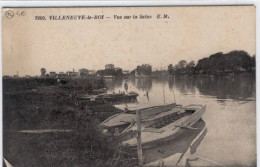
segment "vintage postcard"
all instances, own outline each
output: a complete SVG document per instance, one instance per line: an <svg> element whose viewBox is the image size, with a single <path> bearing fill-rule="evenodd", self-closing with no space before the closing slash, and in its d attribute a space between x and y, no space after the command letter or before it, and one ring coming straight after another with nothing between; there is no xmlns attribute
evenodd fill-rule
<svg viewBox="0 0 260 167"><path fill-rule="evenodd" d="M204 166L256 166L256 70L255 57L256 49L255 6L169 6L165 7L112 7L2 8L2 71L3 93L3 161L6 166L23 167L46 167L50 166L61 167L126 167L147 166L156 167L183 166L187 167Z"/></svg>

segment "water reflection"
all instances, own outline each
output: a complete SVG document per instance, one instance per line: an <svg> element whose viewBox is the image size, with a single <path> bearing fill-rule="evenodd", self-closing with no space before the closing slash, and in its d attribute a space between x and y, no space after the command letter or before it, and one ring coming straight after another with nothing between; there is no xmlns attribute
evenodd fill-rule
<svg viewBox="0 0 260 167"><path fill-rule="evenodd" d="M251 74L241 74L234 77L219 78L199 77L195 77L183 76L175 77L169 80L169 88L173 89L174 87L184 94L189 93L195 93L197 88L200 94L205 95L213 96L214 97L221 100L224 99L231 99L236 100L247 99L255 96L255 76Z"/></svg>
<svg viewBox="0 0 260 167"><path fill-rule="evenodd" d="M177 76L173 78L169 78L168 83L170 89L178 89L181 93L185 94L190 92L191 93L195 93L196 91L196 83L197 83L195 79L193 77L185 76Z"/></svg>
<svg viewBox="0 0 260 167"><path fill-rule="evenodd" d="M108 89L108 91L113 92L115 92L117 87L121 87L123 83L123 79L121 78L116 78L112 79L105 79L106 85Z"/></svg>
<svg viewBox="0 0 260 167"><path fill-rule="evenodd" d="M150 91L152 87L152 78L148 77L144 77L146 78L138 78L134 81L136 81L135 84L137 89L144 91Z"/></svg>
<svg viewBox="0 0 260 167"><path fill-rule="evenodd" d="M236 76L221 78L194 77L184 76L169 78L154 78L150 77L144 78L132 78L116 80L107 82L108 88L114 91L124 90L124 83L127 82L129 87L128 91L135 91L140 94L137 98L138 104L136 105L147 106L160 105L166 103L171 103L175 101L174 98L175 95L177 103L185 106L191 104L202 104L207 106L206 112L203 116L203 120L206 122L208 131L207 134L195 154L220 163L227 166L237 165L244 166L252 166L256 164L256 110L255 93L256 87L254 75L246 74L242 74ZM149 101L145 95L148 90L149 94ZM175 154L172 152L168 153L163 155Z"/></svg>
<svg viewBox="0 0 260 167"><path fill-rule="evenodd" d="M252 74L241 74L234 77L217 78L205 77L180 76L176 76L172 78L154 78L150 77L136 78L131 78L125 79L121 78L113 79L107 79L106 82L109 91L113 92L119 89L123 89L123 84L126 82L133 88L138 90L140 92L144 92L148 91L149 92L154 88L153 84L161 86L161 91L163 86L168 87L168 90L177 90L181 93L185 95L186 94L195 94L197 90L202 95L208 96L212 96L220 100L226 99L241 100L254 100L256 87L255 86L255 76Z"/></svg>

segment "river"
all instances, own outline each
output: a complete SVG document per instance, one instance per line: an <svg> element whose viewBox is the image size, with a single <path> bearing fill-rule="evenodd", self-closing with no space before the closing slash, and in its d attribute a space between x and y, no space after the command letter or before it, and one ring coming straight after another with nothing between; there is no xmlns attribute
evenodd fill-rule
<svg viewBox="0 0 260 167"><path fill-rule="evenodd" d="M254 75L248 74L240 74L240 75L229 77L216 78L212 77L196 77L182 76L170 78L164 77L123 78L107 79L105 81L109 92L115 92L124 91L124 85L126 81L128 85L128 91L134 91L138 93L137 101L138 105L145 106L150 105L150 106L167 103L170 103L174 101L184 106L191 104L201 104L206 105L206 112L203 116L207 129L207 133L196 150L195 155L217 162L225 166L251 166L256 165L256 87ZM148 91L148 97L145 95Z"/></svg>

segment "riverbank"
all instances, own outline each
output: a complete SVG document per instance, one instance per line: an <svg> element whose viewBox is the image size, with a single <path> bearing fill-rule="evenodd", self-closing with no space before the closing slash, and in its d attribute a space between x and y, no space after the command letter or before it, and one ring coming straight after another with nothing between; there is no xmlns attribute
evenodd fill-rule
<svg viewBox="0 0 260 167"><path fill-rule="evenodd" d="M192 103L197 104L207 104L207 111L202 118L206 123L208 131L206 135L201 142L194 155L202 157L227 166L253 166L256 164L255 135L255 91L256 87L255 82L255 76L249 75L244 75L235 76L232 78L215 78L182 76L173 78L155 78L149 77L141 79L125 79L105 80L106 86L109 92L117 92L124 88L124 83L127 82L129 89L135 91L140 94L138 101L138 106L160 105L164 103L163 99L165 94L165 104L170 103L176 99L177 103L186 106ZM30 166L29 161L40 162L39 166L66 166L83 166L91 162L98 167L93 157L98 159L99 166L115 166L118 156L112 152L108 152L111 158L115 155L114 161L104 156L102 158L94 157L96 156L100 146L93 143L96 141L101 142L92 136L98 136L102 134L89 136L97 133L81 133L62 132L56 133L52 132L48 132L40 134L17 133L7 132L4 126L4 155L7 155L6 159L15 166ZM53 91L47 91L44 89L26 90L22 90L15 94L9 93L3 95L8 97L8 110L3 111L16 111L14 112L4 112L4 117L8 115L9 118L20 118L21 121L11 123L4 122L5 125L14 124L17 130L31 130L35 129L42 130L42 126L46 116L50 111L39 110L39 115L35 114L35 120L32 113L30 119L21 118L25 111L29 111L33 113L34 105L43 102L52 107L55 101L53 90L58 90L58 86L47 86L45 87ZM50 129L50 124L55 129L60 129L67 130L72 128L68 122L77 122L77 118L86 118L81 121L89 123L93 116L97 121L102 118L95 118L95 112L103 111L103 115L109 113L108 106L103 107L101 106L87 116L74 118L70 121L62 117L63 112L54 115L53 124L46 122L46 129ZM163 158L167 158L166 155L170 157L171 153L179 149L186 149L181 145L177 145L168 150L166 145L166 151L157 153ZM74 147L77 140L73 136L84 138L78 141L87 141L85 146L80 144L79 149ZM74 124L83 128L74 128L82 132L91 124ZM73 103L67 107L74 110ZM23 103L30 107L23 109ZM113 147L110 143L103 142L104 144ZM144 94L149 91L149 98ZM62 111L67 111L62 109L62 105L58 104ZM90 150L91 152L84 152L84 150ZM233 148L239 151L234 152ZM59 155L57 160L54 158ZM41 108L46 105L40 105ZM26 125L30 125L25 129ZM106 150L106 146L102 146ZM242 140L235 140L238 138ZM218 149L215 149L217 145Z"/></svg>
<svg viewBox="0 0 260 167"><path fill-rule="evenodd" d="M103 135L102 130L99 125L101 121L116 113L109 105L101 106L92 106L91 110L87 107L77 105L73 99L69 98L70 92L87 91L91 89L93 84L98 88L105 87L99 79L83 80L74 80L62 85L57 85L54 81L46 79L17 79L5 80L4 78L3 83L3 130L4 144L3 142L4 157L14 166L24 167L31 166L87 166L104 166L109 158L117 151L118 143L113 136L110 137Z"/></svg>

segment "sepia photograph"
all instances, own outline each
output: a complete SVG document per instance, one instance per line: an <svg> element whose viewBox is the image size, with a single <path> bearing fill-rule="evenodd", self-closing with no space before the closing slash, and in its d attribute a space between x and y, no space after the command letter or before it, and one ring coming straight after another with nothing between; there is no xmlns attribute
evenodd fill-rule
<svg viewBox="0 0 260 167"><path fill-rule="evenodd" d="M257 166L256 120L256 6L244 6L184 6L116 7L88 7L2 8L2 45L3 149L3 164L7 167L163 167L253 167Z"/></svg>

